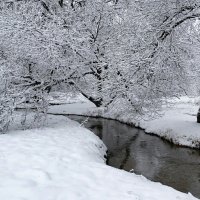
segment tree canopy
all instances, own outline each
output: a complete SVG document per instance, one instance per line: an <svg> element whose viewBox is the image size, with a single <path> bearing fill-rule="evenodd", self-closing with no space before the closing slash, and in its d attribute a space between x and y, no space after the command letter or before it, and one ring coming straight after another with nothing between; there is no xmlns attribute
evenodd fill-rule
<svg viewBox="0 0 200 200"><path fill-rule="evenodd" d="M200 4L198 0L166 0L94 0L6 0L0 3L0 25L0 60L1 64L0 73L1 78L0 95L0 118L1 130L6 129L11 119L12 113L17 106L25 102L32 102L40 112L45 113L48 107L47 94L54 89L67 91L71 90L78 91L97 106L112 107L114 104L117 109L128 109L141 115L145 113L155 113L164 102L170 97L178 96L187 92L191 81L199 76L197 63L199 43L199 30Z"/></svg>

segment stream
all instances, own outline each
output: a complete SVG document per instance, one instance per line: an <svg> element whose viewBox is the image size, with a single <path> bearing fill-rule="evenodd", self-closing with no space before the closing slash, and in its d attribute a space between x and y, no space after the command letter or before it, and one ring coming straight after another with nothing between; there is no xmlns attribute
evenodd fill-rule
<svg viewBox="0 0 200 200"><path fill-rule="evenodd" d="M126 170L127 171L133 170L135 174L140 174L153 181L160 182L165 185L172 187L182 192L188 193L189 192L198 198L200 198L200 150L198 150L176 146L156 136L148 135L142 130L129 125L124 124L117 121L100 118L94 118L90 117L84 126L93 132L101 139L102 139L108 150L107 155L107 164L113 167ZM76 121L81 122L85 121L88 118L83 116L70 115L69 118Z"/></svg>

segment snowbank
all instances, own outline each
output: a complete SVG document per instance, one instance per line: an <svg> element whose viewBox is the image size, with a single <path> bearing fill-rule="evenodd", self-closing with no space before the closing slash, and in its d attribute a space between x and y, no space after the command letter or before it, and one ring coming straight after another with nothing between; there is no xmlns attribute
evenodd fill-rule
<svg viewBox="0 0 200 200"><path fill-rule="evenodd" d="M140 127L144 129L148 133L153 133L162 137L176 144L190 147L199 148L200 148L200 125L196 121L196 116L195 114L198 110L198 106L194 106L192 105L188 107L187 105L181 104L179 106L175 106L173 109L165 111L165 115L160 118L154 120L148 121L141 121L139 124Z"/></svg>
<svg viewBox="0 0 200 200"><path fill-rule="evenodd" d="M132 124L139 127L144 129L145 132L154 134L166 139L167 140L179 145L196 148L200 148L200 124L196 124L196 116L198 109L199 98L183 97L179 99L172 99L171 102L174 105L169 108L163 108L163 116L156 119L147 121L143 120L137 120L133 114L134 113L121 113L119 116L117 113L105 112L102 108L100 109L95 108L94 104L87 102L83 103L69 104L54 106L50 107L49 113L66 114L74 114L94 116L98 116L118 120L125 123Z"/></svg>
<svg viewBox="0 0 200 200"><path fill-rule="evenodd" d="M8 134L0 135L0 199L3 200L90 200L178 200L196 200L192 195L179 192L169 187L156 183L150 181L143 177L113 168L105 165L105 161L104 156L106 149L103 143L92 133L78 124L64 117L60 117L50 116L48 120L48 127L40 129L35 129L23 131L10 131Z"/></svg>

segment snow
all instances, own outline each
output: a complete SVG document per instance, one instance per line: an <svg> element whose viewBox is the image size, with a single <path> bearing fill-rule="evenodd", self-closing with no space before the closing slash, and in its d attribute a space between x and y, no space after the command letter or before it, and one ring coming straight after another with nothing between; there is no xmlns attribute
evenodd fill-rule
<svg viewBox="0 0 200 200"><path fill-rule="evenodd" d="M54 106L50 107L49 113L64 114L73 114L93 116L99 116L112 119L115 119L125 123L132 124L139 127L143 129L148 133L152 133L166 139L167 140L179 145L196 148L200 148L200 124L196 123L196 115L199 107L199 103L200 99L192 97L182 97L179 99L172 99L170 102L174 104L170 107L163 107L163 115L156 119L144 120L140 119L140 120L136 119L132 113L124 113L120 115L116 113L108 112L104 112L103 108L98 109L91 103L87 101L83 102L78 102L74 104L70 105L69 104Z"/></svg>
<svg viewBox="0 0 200 200"><path fill-rule="evenodd" d="M172 100L174 104L173 105L172 107L163 109L164 115L160 117L157 119L147 121L141 120L137 125L144 129L148 133L152 133L162 137L176 144L184 146L196 148L200 148L200 124L197 123L197 117L196 117L198 110L199 106L199 98L195 98L183 97L178 100L176 99Z"/></svg>
<svg viewBox="0 0 200 200"><path fill-rule="evenodd" d="M81 103L87 102L85 98L80 94L75 93L73 94L74 93L69 93L66 95L65 93L59 92L51 92L49 96L49 97L48 101L49 99L50 104L55 104L53 105L60 104L66 104L67 101L68 104Z"/></svg>
<svg viewBox="0 0 200 200"><path fill-rule="evenodd" d="M175 105L172 109L166 111L164 116L161 117L157 119L149 121L141 121L139 125L142 128L148 133L153 133L167 139L172 141L173 143L185 146L192 147L200 148L200 125L196 121L196 117L195 112L196 114L198 110L198 106L193 105L177 104L179 105Z"/></svg>
<svg viewBox="0 0 200 200"><path fill-rule="evenodd" d="M75 114L79 115L88 113L88 112L93 110L96 111L96 108L94 104L90 102L83 103L81 102L77 102L79 103L70 104L66 104L50 106L48 113L57 114L61 114L65 115L70 114Z"/></svg>
<svg viewBox="0 0 200 200"><path fill-rule="evenodd" d="M48 123L46 127L38 129L24 130L11 130L8 134L0 135L0 199L3 200L91 200L176 200L196 200L191 194L185 194L177 191L169 187L148 180L142 176L137 175L113 168L106 165L104 157L106 148L100 139L88 130L82 127L76 122L74 122L65 117L48 115Z"/></svg>

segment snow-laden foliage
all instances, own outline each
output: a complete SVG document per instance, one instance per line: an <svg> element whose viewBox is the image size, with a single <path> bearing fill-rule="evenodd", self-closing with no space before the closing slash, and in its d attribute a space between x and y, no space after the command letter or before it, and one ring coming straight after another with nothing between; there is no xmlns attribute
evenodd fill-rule
<svg viewBox="0 0 200 200"><path fill-rule="evenodd" d="M140 114L157 112L167 97L177 96L186 91L194 70L191 70L191 64L197 57L191 54L197 52L198 35L196 19L200 16L200 4L197 0L187 1L170 0L166 1L144 0L109 1L101 0L96 1L86 0L79 1L73 0L6 0L0 3L0 58L2 83L0 97L2 131L9 124L13 110L21 104L34 107L40 113L45 113L48 107L47 96L52 89L76 90L98 106L103 106L123 110L129 109ZM195 40L195 51L191 48Z"/></svg>

